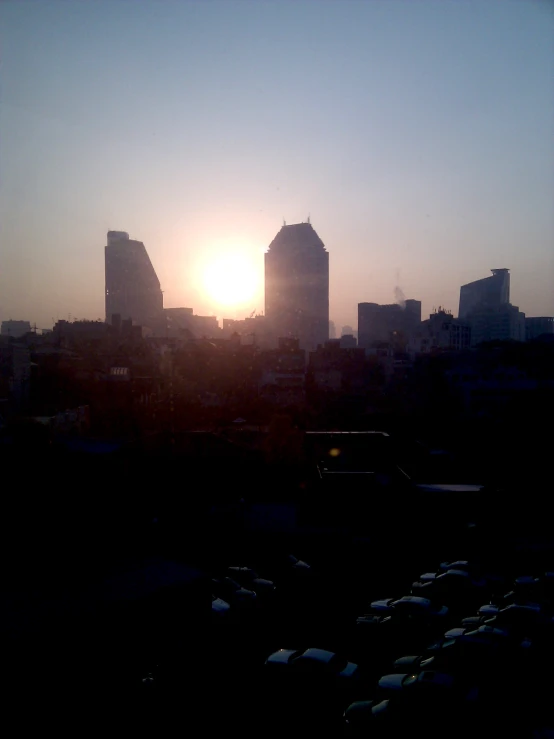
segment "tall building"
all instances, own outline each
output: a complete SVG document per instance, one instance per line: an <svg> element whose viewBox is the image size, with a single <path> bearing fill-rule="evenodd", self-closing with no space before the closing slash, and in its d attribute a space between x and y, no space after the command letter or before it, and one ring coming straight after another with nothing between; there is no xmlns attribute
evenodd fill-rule
<svg viewBox="0 0 554 739"><path fill-rule="evenodd" d="M131 240L126 232L109 231L107 235L107 245L105 249L105 287L106 321L111 322L113 314L118 314L122 320L132 319L133 323L147 326L152 323L159 320L163 310L163 296L158 278L143 243L135 240Z"/></svg>
<svg viewBox="0 0 554 739"><path fill-rule="evenodd" d="M265 315L274 346L279 338L297 338L301 349L312 351L327 340L329 335L329 255L322 241L309 222L282 226L265 255Z"/></svg>
<svg viewBox="0 0 554 739"><path fill-rule="evenodd" d="M462 286L460 289L459 318L462 319L466 318L469 314L478 309L496 310L502 306L510 303L510 276L509 269L501 268L503 269L491 269L492 276L475 281Z"/></svg>
<svg viewBox="0 0 554 739"><path fill-rule="evenodd" d="M464 285L460 289L459 318L469 324L471 328L471 345L476 346L483 342L508 340L525 341L525 314L510 303L510 276L509 269L504 268L491 270L492 276Z"/></svg>
<svg viewBox="0 0 554 739"><path fill-rule="evenodd" d="M358 345L363 348L368 349L372 347L374 343L391 342L391 335L395 332L400 332L406 335L406 339L419 328L421 321L421 301L409 299L402 307L399 303L383 305L373 303L358 303Z"/></svg>

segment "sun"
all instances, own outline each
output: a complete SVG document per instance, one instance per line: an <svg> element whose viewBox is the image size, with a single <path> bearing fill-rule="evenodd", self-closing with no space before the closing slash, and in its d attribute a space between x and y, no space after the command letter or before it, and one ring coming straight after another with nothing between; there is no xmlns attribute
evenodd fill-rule
<svg viewBox="0 0 554 739"><path fill-rule="evenodd" d="M234 254L220 257L207 265L204 271L204 288L211 300L223 307L239 307L250 303L257 293L259 280L253 265L247 258L239 254Z"/></svg>

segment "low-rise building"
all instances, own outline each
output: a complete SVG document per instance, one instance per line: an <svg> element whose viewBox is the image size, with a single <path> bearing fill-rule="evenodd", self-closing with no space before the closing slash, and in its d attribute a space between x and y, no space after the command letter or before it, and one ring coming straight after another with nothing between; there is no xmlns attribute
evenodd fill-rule
<svg viewBox="0 0 554 739"><path fill-rule="evenodd" d="M471 346L477 346L483 342L498 341L525 341L526 333L525 315L518 307L508 303L496 308L477 308L465 318L471 327Z"/></svg>
<svg viewBox="0 0 554 739"><path fill-rule="evenodd" d="M554 334L554 317L525 317L525 334L526 342L544 335L550 335Z"/></svg>
<svg viewBox="0 0 554 739"><path fill-rule="evenodd" d="M30 353L28 347L9 338L4 337L0 338L0 400L4 400L8 410L17 411L24 407L29 398L31 373L31 366Z"/></svg>
<svg viewBox="0 0 554 739"><path fill-rule="evenodd" d="M19 320L10 320L12 319L1 322L1 335L13 338L19 338L31 331L31 325L29 321Z"/></svg>
<svg viewBox="0 0 554 739"><path fill-rule="evenodd" d="M469 349L471 345L471 326L465 321L461 321L453 317L451 312L439 307L438 311L430 314L429 318L421 323L421 328L410 337L408 343L408 349L411 356L415 356L440 351L463 351Z"/></svg>
<svg viewBox="0 0 554 739"><path fill-rule="evenodd" d="M305 350L300 349L298 338L279 338L278 349L264 351L261 356L261 362L262 370L259 385L260 395L266 399L281 405L297 404L305 402L306 356Z"/></svg>
<svg viewBox="0 0 554 739"><path fill-rule="evenodd" d="M235 334L240 337L240 343L245 344L254 344L261 347L268 345L268 338L266 328L265 315L254 315L241 320L229 319L223 319L222 337L229 340Z"/></svg>
<svg viewBox="0 0 554 739"><path fill-rule="evenodd" d="M358 344L357 338L352 334L343 334L340 339L340 347L344 349L357 348Z"/></svg>
<svg viewBox="0 0 554 739"><path fill-rule="evenodd" d="M418 330L421 322L421 301L409 299L400 304L381 305L374 303L358 303L358 345L365 349L370 349L377 343L390 341L393 334L401 334L408 337Z"/></svg>
<svg viewBox="0 0 554 739"><path fill-rule="evenodd" d="M366 382L366 361L364 349L359 349L355 347L341 347L342 339L330 340L319 346L316 351L309 354L309 369L315 385L320 389L335 391L355 392L363 389Z"/></svg>

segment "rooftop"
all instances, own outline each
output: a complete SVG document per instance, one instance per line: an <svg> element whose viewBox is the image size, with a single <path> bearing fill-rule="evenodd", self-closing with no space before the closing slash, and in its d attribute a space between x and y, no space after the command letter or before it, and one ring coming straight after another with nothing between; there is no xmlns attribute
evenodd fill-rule
<svg viewBox="0 0 554 739"><path fill-rule="evenodd" d="M313 247L325 251L325 246L310 222L295 224L283 225L269 246L269 250L277 248L294 249L298 248Z"/></svg>

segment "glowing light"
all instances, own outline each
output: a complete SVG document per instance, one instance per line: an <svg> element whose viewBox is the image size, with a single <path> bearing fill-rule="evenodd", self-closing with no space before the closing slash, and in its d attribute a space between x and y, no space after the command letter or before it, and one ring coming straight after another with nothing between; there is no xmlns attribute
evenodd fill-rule
<svg viewBox="0 0 554 739"><path fill-rule="evenodd" d="M341 454L340 449L336 448L332 448L329 452L329 455L332 457L337 457Z"/></svg>
<svg viewBox="0 0 554 739"><path fill-rule="evenodd" d="M230 254L219 258L208 264L205 269L203 282L206 293L214 302L222 306L240 306L250 304L258 291L259 278L252 263L241 254Z"/></svg>

